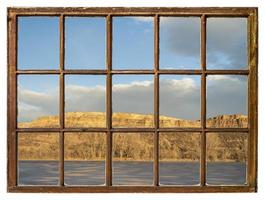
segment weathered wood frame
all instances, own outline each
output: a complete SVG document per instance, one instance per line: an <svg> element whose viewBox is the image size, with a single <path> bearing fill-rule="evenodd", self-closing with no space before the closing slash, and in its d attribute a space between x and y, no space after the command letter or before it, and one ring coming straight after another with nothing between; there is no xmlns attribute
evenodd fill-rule
<svg viewBox="0 0 265 200"><path fill-rule="evenodd" d="M257 68L258 62L258 8L252 8L150 8L82 8L78 7L74 8L8 8L8 123L7 134L8 142L8 170L7 179L9 192L257 192L257 155L258 111L257 107L258 83L258 72ZM57 70L17 70L17 16L58 16L60 19L60 68ZM17 74L57 74L60 78L60 128L17 128ZM60 138L60 180L58 186L19 186L17 183L17 138L18 132L59 132ZM106 128L64 128L64 74L102 74L106 75L107 97L106 106L107 124ZM107 49L106 60L107 70L64 70L64 20L65 16L101 16L106 18L107 41L106 48ZM64 186L64 132L88 132L105 132L107 139L106 174L106 186ZM150 74L154 76L154 128L113 128L111 120L112 112L112 96L111 87L113 74ZM112 16L154 16L154 70L112 70ZM154 181L153 186L112 186L112 132L154 132ZM196 16L201 18L201 70L159 70L159 16ZM197 128L159 128L159 75L164 74L201 75L201 127ZM201 138L200 185L196 186L159 186L159 131L168 132L200 132ZM213 186L207 185L205 176L206 170L206 134L209 132L243 132L248 133L249 143L248 147L247 178L247 184L240 186ZM206 77L208 74L215 75L219 74L236 75L244 75L248 76L248 128L206 128ZM210 70L206 69L206 19L209 17L245 17L248 21L248 70Z"/></svg>

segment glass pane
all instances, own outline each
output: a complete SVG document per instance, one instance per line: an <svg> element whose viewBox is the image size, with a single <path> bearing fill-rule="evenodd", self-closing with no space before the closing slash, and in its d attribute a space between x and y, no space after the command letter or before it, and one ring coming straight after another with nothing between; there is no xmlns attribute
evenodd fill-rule
<svg viewBox="0 0 265 200"><path fill-rule="evenodd" d="M18 185L57 185L59 177L59 133L19 133L18 136Z"/></svg>
<svg viewBox="0 0 265 200"><path fill-rule="evenodd" d="M153 183L153 133L115 133L113 137L113 182L114 185L152 185Z"/></svg>
<svg viewBox="0 0 265 200"><path fill-rule="evenodd" d="M105 69L105 62L106 58L105 54L106 50L106 25L105 18L101 17L66 17L65 20L65 68L78 69Z"/></svg>
<svg viewBox="0 0 265 200"><path fill-rule="evenodd" d="M113 69L153 69L154 57L154 40L153 21L153 17L114 17L113 20Z"/></svg>
<svg viewBox="0 0 265 200"><path fill-rule="evenodd" d="M18 17L18 69L59 69L59 54L60 44L59 21L59 17L37 17Z"/></svg>
<svg viewBox="0 0 265 200"><path fill-rule="evenodd" d="M106 127L106 106L105 108L106 102L106 79L104 75L66 75L65 78L65 113L66 111L65 118L65 127Z"/></svg>
<svg viewBox="0 0 265 200"><path fill-rule="evenodd" d="M196 17L160 17L160 69L195 69L200 68L200 18Z"/></svg>
<svg viewBox="0 0 265 200"><path fill-rule="evenodd" d="M160 161L159 165L160 183L162 185L192 185L199 184L200 176L200 133L159 133L159 151Z"/></svg>
<svg viewBox="0 0 265 200"><path fill-rule="evenodd" d="M207 184L216 185L242 185L246 183L246 172L248 144L247 133L207 133L207 169L206 174L207 178Z"/></svg>
<svg viewBox="0 0 265 200"><path fill-rule="evenodd" d="M18 78L18 127L21 128L44 127L48 128L55 127L59 127L59 119L58 115L59 105L58 106L59 98L59 80L57 75L19 75Z"/></svg>
<svg viewBox="0 0 265 200"><path fill-rule="evenodd" d="M200 76L171 75L161 75L160 78L159 88L160 94L159 92L160 100L160 127L200 127L200 91L201 83Z"/></svg>
<svg viewBox="0 0 265 200"><path fill-rule="evenodd" d="M248 126L247 109L247 97L248 99L247 90L247 76L212 75L207 77L207 127L223 127L244 128Z"/></svg>
<svg viewBox="0 0 265 200"><path fill-rule="evenodd" d="M112 90L113 102L112 100L113 106L113 111L112 122L114 127L154 127L153 106L153 90L154 92L153 85L153 76L149 75L121 75L119 76L113 76Z"/></svg>
<svg viewBox="0 0 265 200"><path fill-rule="evenodd" d="M105 133L66 133L65 136L65 183L68 185L101 185L105 184L105 166L106 144Z"/></svg>
<svg viewBox="0 0 265 200"><path fill-rule="evenodd" d="M247 63L247 18L208 18L207 21L207 69L246 69L248 64Z"/></svg>

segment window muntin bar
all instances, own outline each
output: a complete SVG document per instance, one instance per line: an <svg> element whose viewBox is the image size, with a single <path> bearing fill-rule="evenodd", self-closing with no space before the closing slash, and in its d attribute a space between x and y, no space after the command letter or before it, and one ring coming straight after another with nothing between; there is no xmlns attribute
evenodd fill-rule
<svg viewBox="0 0 265 200"><path fill-rule="evenodd" d="M196 14L196 10L191 12L187 8L187 13L178 14L178 8L173 13L170 9L160 13L154 10L150 13L147 11L138 13L136 10L134 13L119 12L107 9L105 12L109 14L98 14L100 16L106 16L107 32L107 70L64 70L64 39L63 28L60 29L60 39L61 43L60 50L60 70L15 70L11 71L13 76L20 74L60 74L60 85L61 89L60 96L60 119L64 115L64 89L61 88L64 86L64 74L107 74L107 116L111 116L111 91L112 79L111 81L112 74L154 74L155 79L155 98L159 97L159 93L156 89L159 84L158 77L159 79L159 74L179 74L184 75L191 74L196 74L201 75L202 86L201 97L202 98L201 107L202 111L201 116L201 123L202 129L200 128L196 131L201 133L201 151L201 186L208 187L204 185L205 183L205 167L203 167L205 160L205 154L204 150L205 146L204 140L206 139L205 134L208 132L217 131L215 132L229 131L233 130L238 131L251 132L249 143L253 142L255 144L254 140L256 131L256 129L252 130L256 125L251 121L255 115L251 111L249 115L253 117L248 119L252 127L246 128L205 128L206 118L206 99L203 100L206 90L206 77L208 74L215 75L221 74L236 75L245 75L250 77L253 83L255 82L256 74L255 51L251 48L256 42L254 34L251 40L250 38L248 50L255 54L250 61L252 64L252 69L250 64L250 70L206 70L204 61L206 48L204 45L206 45L206 32L205 27L206 18L214 16L217 17L249 17L248 24L251 22L252 26L248 25L249 27L248 34L255 29L255 16L251 15L251 17L248 16L252 11L256 16L256 10L239 9L238 13L233 13L225 12L221 9L217 12L212 12L209 10ZM140 16L138 15L154 17L155 24L159 20L159 16L200 16L202 21L201 34L201 62L202 70L159 70L157 65L155 69L146 71L142 70L111 70L112 47L111 32L112 26L111 22L112 16L132 16L130 15ZM111 167L112 132L120 129L111 127L111 117L107 117L107 147L110 151L108 152L106 157L107 161L106 175L107 179L106 180L107 186L112 186ZM250 165L248 174L250 183L254 187L253 183L255 180L253 174L255 174L254 160L249 160ZM155 133L153 138L158 141L158 135L159 131L178 131L181 129L179 128L162 129L155 125L154 129ZM63 136L64 132L72 129L65 129L62 121L60 120L60 126L59 130L60 134L60 142L63 141ZM69 15L69 10L60 15L60 27L64 27L64 16ZM157 185L159 176L155 161L154 166L155 166L154 175L154 184ZM155 38L155 55L160 53L158 51L159 45L159 38ZM145 131L145 129L135 128L135 130L132 129L124 130L129 132L132 131ZM61 170L60 181L60 185L63 186L63 173ZM38 14L41 15L46 12L50 15L54 15L52 13L43 10ZM255 147L256 146L250 148L250 153L255 154ZM96 16L98 13L90 13L91 11L85 15ZM255 84L251 84L249 79L249 87L255 88ZM62 155L63 149L63 145L60 146L60 155ZM155 119L159 114L158 109L154 114ZM159 63L159 58L155 56L155 62ZM159 102L157 100L154 106L155 110ZM73 15L78 16L83 14L73 13ZM13 9L17 12L24 9ZM159 27L155 27L155 31L159 31ZM253 109L256 110L255 105L248 103L248 105L254 105ZM158 149L157 149L154 147L154 155ZM16 131L25 131L20 128ZM91 130L89 129L85 129L81 132ZM184 128L183 131L187 131L189 130ZM155 146L159 145L154 141ZM255 89L253 95L256 96ZM146 129L147 133L151 129ZM41 132L41 129L35 129ZM62 161L60 167L63 167ZM251 54L247 57L250 59ZM13 93L11 87L11 95ZM219 191L217 186L216 191ZM194 130L190 130L191 133ZM157 159L156 156L153 158Z"/></svg>

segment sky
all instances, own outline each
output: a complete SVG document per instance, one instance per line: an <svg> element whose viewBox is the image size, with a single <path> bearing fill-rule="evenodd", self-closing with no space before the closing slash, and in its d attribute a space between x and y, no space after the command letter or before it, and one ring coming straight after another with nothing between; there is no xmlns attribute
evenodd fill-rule
<svg viewBox="0 0 265 200"><path fill-rule="evenodd" d="M182 68L189 69L200 69L200 18L196 17L180 17L177 19L174 17L161 17L160 20L160 68L165 69L169 68L176 69Z"/></svg>
<svg viewBox="0 0 265 200"><path fill-rule="evenodd" d="M59 17L18 17L18 69L59 69ZM106 22L104 17L65 17L65 69L106 69ZM154 30L152 17L113 17L113 69L154 69ZM160 17L160 69L200 69L200 19L196 17ZM207 23L207 69L245 69L247 65L247 24L245 18L208 18ZM18 121L28 121L44 115L58 115L58 105L59 101L58 92L59 80L57 75L20 75L18 81ZM160 114L168 116L186 119L200 119L200 75L160 75ZM247 114L247 78L242 76L214 75L207 77L207 116L211 117L222 114ZM131 112L147 114L153 114L153 75L113 75L113 112ZM78 112L93 111L104 112L106 99L105 89L106 79L105 75L67 75L65 79L66 105L66 111Z"/></svg>

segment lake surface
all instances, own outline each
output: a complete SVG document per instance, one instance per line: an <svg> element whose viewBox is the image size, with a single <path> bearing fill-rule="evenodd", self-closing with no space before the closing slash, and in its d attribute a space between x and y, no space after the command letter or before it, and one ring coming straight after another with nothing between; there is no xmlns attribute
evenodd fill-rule
<svg viewBox="0 0 265 200"><path fill-rule="evenodd" d="M21 185L58 185L59 165L58 161L19 161L18 172L18 183ZM105 161L65 161L65 185L105 185ZM152 185L153 181L153 162L122 161L113 161L113 185ZM194 185L199 184L199 173L200 165L196 162L160 162L159 170L160 176L160 185ZM243 185L246 181L246 167L245 163L233 162L235 163L223 162L217 162L213 163L207 163L207 171L206 175L207 179L207 184L218 185Z"/></svg>

